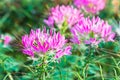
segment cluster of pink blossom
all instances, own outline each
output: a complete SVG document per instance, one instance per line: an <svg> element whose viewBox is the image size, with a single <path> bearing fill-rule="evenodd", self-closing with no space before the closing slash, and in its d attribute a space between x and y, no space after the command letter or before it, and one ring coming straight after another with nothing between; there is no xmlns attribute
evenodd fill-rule
<svg viewBox="0 0 120 80"><path fill-rule="evenodd" d="M39 30L41 29L31 30L31 31L29 35L26 35L22 36L22 43L24 48L23 49L23 53L29 55L30 57L34 57L36 53L38 55L42 54L43 55L50 52L51 54L51 52L54 53L55 57L55 58L59 58L63 56L63 55L67 55L71 54L70 49L71 51L71 46L65 46L65 45L67 41L64 36L63 36L59 33L55 33L55 32L51 30L49 31L45 30L47 29L45 27L43 31Z"/></svg>
<svg viewBox="0 0 120 80"><path fill-rule="evenodd" d="M116 34L112 32L112 27L106 22L102 20L98 17L97 18L93 17L92 19L88 18L84 18L78 22L75 26L71 28L71 32L73 36L72 40L71 38L72 42L79 44L83 42L83 43L88 44L92 44L96 45L100 42L103 41L107 42L108 41L114 41L113 39L115 35Z"/></svg>
<svg viewBox="0 0 120 80"><path fill-rule="evenodd" d="M104 9L105 8L106 0L74 0L74 4L79 8L83 8L84 9L88 12L95 13L99 12L99 11Z"/></svg>
<svg viewBox="0 0 120 80"><path fill-rule="evenodd" d="M84 18L83 14L81 14L79 10L70 6L63 6L65 5L59 6L58 4L58 6L51 8L51 12L49 15L48 19L45 19L44 21L48 26L52 26L57 25L62 31L61 27L62 27L64 23L66 23L70 30L72 35L72 37L71 41L74 43L81 44L79 43L91 44L96 45L102 41L106 41L104 42L110 41L114 41L113 39L115 35L116 34L112 32L112 28L107 22L103 20L98 17L97 18L93 17L91 20L88 16L88 18ZM70 49L71 51L71 46L67 46L65 45L67 41L66 41L65 37L60 34L53 31L52 32L52 28L50 31L47 31L45 27L44 30L41 31L40 29L32 30L31 31L29 35L26 35L22 36L22 43L24 48L22 49L23 53L28 55L32 57L33 57L37 54L43 54L43 55L47 53L54 53L55 57L55 58L59 58L63 56L63 55L67 55L71 54ZM77 7L81 7L83 6L88 10L93 13L95 13L100 10L102 10L105 6L104 0L97 0L99 1L91 0L74 0L75 5L79 6ZM100 6L98 5L99 3L100 5Z"/></svg>
<svg viewBox="0 0 120 80"><path fill-rule="evenodd" d="M68 27L71 27L78 22L81 17L84 15L79 13L81 12L77 9L75 8L72 7L74 6L68 6L70 5L66 6L62 5L62 6L57 5L56 7L51 8L51 11L47 20L46 18L44 21L48 26L54 26L55 23L60 29L65 21L66 22L67 22Z"/></svg>

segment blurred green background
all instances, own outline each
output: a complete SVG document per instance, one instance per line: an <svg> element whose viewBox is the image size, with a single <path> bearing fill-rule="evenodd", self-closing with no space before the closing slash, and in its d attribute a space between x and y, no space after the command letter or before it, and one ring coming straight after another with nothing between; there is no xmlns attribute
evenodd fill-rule
<svg viewBox="0 0 120 80"><path fill-rule="evenodd" d="M8 33L12 33L16 34L21 33L21 30L28 29L34 27L39 27L43 26L43 19L47 17L49 9L49 8L54 6L58 4L62 4L66 5L68 4L72 4L72 0L0 0L0 32L3 33L7 32ZM102 11L101 11L99 15L101 18L108 19L116 19L118 22L120 18L120 0L107 0L106 8Z"/></svg>

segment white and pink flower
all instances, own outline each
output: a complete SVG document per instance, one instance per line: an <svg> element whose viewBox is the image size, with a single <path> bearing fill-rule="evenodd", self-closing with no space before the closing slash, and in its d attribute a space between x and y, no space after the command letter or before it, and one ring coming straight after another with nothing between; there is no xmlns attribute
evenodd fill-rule
<svg viewBox="0 0 120 80"><path fill-rule="evenodd" d="M71 46L65 46L66 42L67 42L64 36L63 37L60 33L56 33L51 30L48 32L44 27L44 29L42 32L40 29L32 30L31 31L29 35L26 35L22 36L23 52L23 53L28 55L32 57L34 57L35 53L45 55L46 53L53 52L55 54L55 58L59 58L63 56L64 55L69 55L71 54L70 49L71 51Z"/></svg>
<svg viewBox="0 0 120 80"><path fill-rule="evenodd" d="M92 19L88 18L85 18L79 21L75 26L71 28L71 32L73 36L74 37L70 40L73 42L79 44L83 42L83 43L88 44L92 44L96 45L100 42L103 41L107 42L108 41L114 41L114 39L113 39L115 35L115 34L116 33L112 32L112 28L106 21L102 20L98 17L97 18L93 17Z"/></svg>

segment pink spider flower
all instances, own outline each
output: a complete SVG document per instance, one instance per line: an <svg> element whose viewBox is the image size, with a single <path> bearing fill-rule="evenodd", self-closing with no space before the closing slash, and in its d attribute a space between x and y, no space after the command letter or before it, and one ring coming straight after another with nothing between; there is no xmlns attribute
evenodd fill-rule
<svg viewBox="0 0 120 80"><path fill-rule="evenodd" d="M104 9L105 8L106 0L96 0L98 1L94 0L74 0L74 4L79 8L83 8L88 12L94 13L93 14L98 12Z"/></svg>
<svg viewBox="0 0 120 80"><path fill-rule="evenodd" d="M84 18L78 22L75 26L71 28L71 32L73 36L74 37L70 40L73 42L79 44L83 42L83 43L88 44L92 44L96 45L102 41L106 41L104 42L110 41L114 41L113 39L115 35L116 34L112 32L112 28L106 21L102 20L98 17L97 18L93 17L92 19L88 18Z"/></svg>
<svg viewBox="0 0 120 80"><path fill-rule="evenodd" d="M12 41L12 37L10 35L6 34L7 35L1 35L1 39L2 39L5 46L8 45L10 45L8 44Z"/></svg>
<svg viewBox="0 0 120 80"><path fill-rule="evenodd" d="M74 6L66 6L62 5L62 6L57 5L56 7L52 7L50 11L50 13L47 20L46 18L44 21L48 26L54 26L55 23L60 29L65 21L66 22L69 28L70 27L71 27L79 21L79 19L84 15L82 14L81 14L79 10L75 8L72 7Z"/></svg>
<svg viewBox="0 0 120 80"><path fill-rule="evenodd" d="M35 55L36 54L41 55L39 54L46 55L44 54L51 52L49 53L53 52L55 56L55 58L59 58L63 56L64 55L69 55L71 54L70 49L71 51L71 46L65 46L65 45L67 41L66 42L64 35L63 37L60 33L56 33L52 31L53 30L48 31L44 28L45 29L41 31L40 29L32 30L31 31L29 35L28 34L23 36L22 37L23 53L29 55L30 57L34 57Z"/></svg>

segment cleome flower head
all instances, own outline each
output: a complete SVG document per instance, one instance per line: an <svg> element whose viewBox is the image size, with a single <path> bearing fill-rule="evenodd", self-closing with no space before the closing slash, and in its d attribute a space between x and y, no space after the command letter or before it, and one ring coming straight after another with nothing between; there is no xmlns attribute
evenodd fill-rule
<svg viewBox="0 0 120 80"><path fill-rule="evenodd" d="M9 45L9 44L12 40L12 36L8 34L2 35L4 34L0 35L0 44L3 39L3 43L5 47Z"/></svg>
<svg viewBox="0 0 120 80"><path fill-rule="evenodd" d="M71 38L72 42L79 44L83 42L83 43L87 44L91 44L96 45L100 42L103 41L107 42L108 41L114 41L113 39L115 35L116 34L112 32L112 28L108 23L103 20L101 20L98 16L97 18L93 17L92 19L88 18L84 18L78 22L75 26L71 28L71 32L73 36L72 40Z"/></svg>
<svg viewBox="0 0 120 80"><path fill-rule="evenodd" d="M71 54L70 49L71 51L71 46L65 46L65 45L67 41L67 40L64 39L66 38L59 33L53 32L51 29L49 32L44 28L45 29L41 31L40 29L32 30L31 31L29 35L28 34L23 36L22 35L22 40L23 50L22 48L23 53L29 55L30 57L34 57L36 55L45 55L46 53L50 54L49 53L51 54L51 52L54 54L55 58L59 58L63 56L63 55L67 55Z"/></svg>
<svg viewBox="0 0 120 80"><path fill-rule="evenodd" d="M79 13L81 12L77 9L75 8L72 7L74 6L66 6L62 5L62 6L57 5L56 7L52 7L50 11L50 13L47 20L46 18L44 21L48 26L54 26L55 23L60 29L64 23L67 23L68 27L71 27L78 22L78 20L84 15Z"/></svg>
<svg viewBox="0 0 120 80"><path fill-rule="evenodd" d="M99 11L104 9L105 7L106 0L96 0L98 1L94 0L74 0L74 4L79 8L83 8L88 12L95 13L99 12Z"/></svg>

